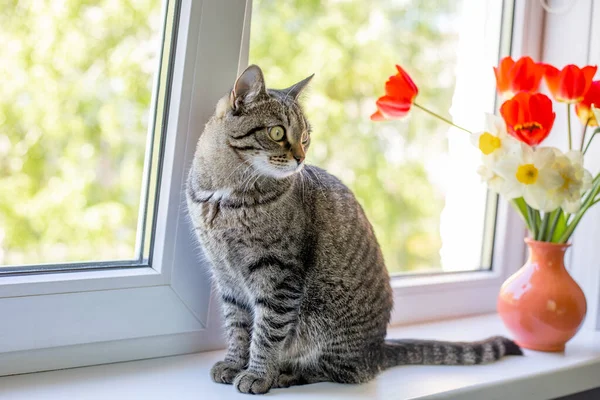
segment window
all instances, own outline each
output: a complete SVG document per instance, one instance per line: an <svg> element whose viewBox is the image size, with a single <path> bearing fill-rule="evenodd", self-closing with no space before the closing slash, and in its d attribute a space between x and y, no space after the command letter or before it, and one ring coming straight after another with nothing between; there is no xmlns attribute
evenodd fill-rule
<svg viewBox="0 0 600 400"><path fill-rule="evenodd" d="M4 316L0 329L0 375L105 363L218 348L222 346L220 327L211 311L211 284L198 253L197 244L188 225L182 186L200 130L220 97L226 93L237 74L247 8L244 2L231 7L218 0L195 1L187 0L170 0L161 4L155 21L165 32L165 37L157 42L160 65L160 79L154 78L153 98L146 98L149 114L147 128L155 134L140 155L145 169L152 173L143 175L148 183L136 196L147 196L147 212L134 215L139 224L149 218L146 226L152 234L137 240L137 249L152 236L152 242L147 251L141 252L141 261L120 263L112 257L110 263L88 262L96 258L92 250L85 266L62 262L40 271L38 266L26 266L24 271L0 267L0 315ZM107 2L106 8L128 5L152 6L136 2ZM134 46L132 52L153 53L149 47ZM54 8L45 7L43 15L49 18L55 14ZM130 20L124 10L117 19ZM139 96L147 95L149 91L140 91ZM141 25L149 23L142 18Z"/></svg>
<svg viewBox="0 0 600 400"><path fill-rule="evenodd" d="M148 264L154 212L157 166L164 115L175 2L149 1L94 2L14 1L4 6L0 21L0 40L5 44L0 50L0 73L3 83L0 88L0 191L8 195L0 196L0 273L113 266L132 266Z"/></svg>
<svg viewBox="0 0 600 400"><path fill-rule="evenodd" d="M476 171L479 161L477 153L472 150L468 135L451 129L416 109L408 120L389 123L374 123L369 120L376 98L383 94L383 80L394 73L397 62L407 69L420 88L418 102L445 115L450 108L455 119L468 128L481 130L484 112L494 113L495 84L492 66L497 64L499 56L510 52L510 35L501 35L512 30L512 2L491 0L474 2L449 0L434 2L385 0L376 2L334 1L319 2L255 0L253 6L250 46L250 62L263 67L268 87L286 87L316 71L304 103L313 127L313 142L308 161L324 168L344 181L358 197L374 227L390 273L438 272L491 269L496 196L489 196Z"/></svg>
<svg viewBox="0 0 600 400"><path fill-rule="evenodd" d="M4 97L0 99L0 225L3 256L0 279L0 375L64 368L223 348L218 300L212 293L209 275L188 221L182 187L202 128L223 96L250 60L261 64L271 86L286 85L313 72L319 73L306 104L322 148L315 145L312 162L325 166L355 189L376 225L393 272L409 272L392 280L396 306L392 324L494 311L498 286L523 260L522 225L506 204L487 200L475 177L451 180L473 188L474 198L463 204L473 205L472 231L465 229L473 241L459 266L443 253L454 231L444 234L443 212L455 206L435 175L437 155L460 162L461 146L445 138L466 139L420 115L404 122L377 125L358 119L369 114L387 76L396 61L410 66L421 88L423 99L443 113L451 106L453 116L460 124L478 126L480 111L494 110L493 77L472 76L481 86L469 85L470 61L488 68L497 61L500 44L512 43L513 54L539 54L543 17L538 2L513 2L481 1L442 2L432 11L426 2L384 0L363 13L355 2L342 1L310 2L191 0L101 2L91 8L87 2L73 0L65 10L58 1L36 2L36 10L26 2L10 2L10 18L0 15L1 58L27 43L12 38L30 18L41 18L38 26L23 30L25 39L45 26L63 34L82 29L75 42L98 44L63 54L46 69L59 68L62 60L103 60L121 45L121 60L132 60L131 69L96 70L90 91L74 92L73 98L52 95L31 104L33 116L23 119L3 115L8 111L23 113ZM27 164L41 161L46 169L37 172L63 181L66 192L85 197L83 204L72 204L59 189L49 194L60 197L48 215L42 213L42 222L53 221L54 226L37 226L38 207L50 207L33 200L36 190L4 197L9 183L11 192L30 179ZM30 89L34 95L77 84L87 70L80 66ZM415 195L434 199L421 207L419 217L406 227L380 213L404 213L396 204L398 199L414 207ZM409 23L428 32L421 41L414 35L406 40L384 37L377 26L391 33L390 20L410 36ZM111 164L90 171L81 156L99 157L106 150ZM93 224L73 233L89 212L102 222L101 236L90 236L96 228ZM29 132L55 132L61 143L39 147L40 133L27 139ZM428 43L447 44L452 49L418 55L414 48ZM113 114L91 113L90 120L79 121L90 110L71 107L88 102L100 109L107 106ZM63 115L74 133L90 135L66 138L54 127ZM108 32L96 31L113 7L121 11ZM21 246L13 237L15 230L32 228L38 229ZM54 21L96 19L100 25L84 28ZM444 90L439 100L428 88L426 79L438 79ZM102 174L108 173L119 188L116 192L103 188ZM0 63L0 74L18 74L10 56L8 63ZM471 45L474 39L481 47L482 59L472 60ZM466 17L473 30L458 31L456 21ZM439 74L421 73L422 56ZM17 79L0 88L2 94L24 84ZM55 233L44 238L45 229L64 229L76 238ZM120 144L107 149L99 145L106 135ZM466 270L459 274L416 274L411 272ZM108 92L119 107L96 100ZM416 192L408 192L401 178L405 172ZM112 203L91 211L93 200ZM114 41L97 42L103 34L114 35ZM382 198L369 197L368 189L378 190ZM423 25L424 16L436 22L431 28ZM382 48L366 53L366 42ZM404 10L407 18L385 16ZM35 189L51 183L37 178ZM338 58L349 64L344 68L331 61ZM396 240L406 240L408 246L395 248ZM361 155L355 166L348 154ZM425 132L432 140L422 141L419 132ZM23 76L35 79L34 68ZM52 39L48 33L36 45ZM86 53L103 50L92 59ZM36 99L10 97L16 102ZM106 84L99 84L106 77L115 78ZM101 124L88 129L84 122ZM437 63L439 54L448 62Z"/></svg>

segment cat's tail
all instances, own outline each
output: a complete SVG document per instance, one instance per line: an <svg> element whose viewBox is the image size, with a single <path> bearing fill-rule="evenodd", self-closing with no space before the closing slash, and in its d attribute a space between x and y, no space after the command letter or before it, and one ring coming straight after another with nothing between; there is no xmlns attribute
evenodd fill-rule
<svg viewBox="0 0 600 400"><path fill-rule="evenodd" d="M383 346L383 368L388 368L394 366L412 364L439 365L473 365L493 362L506 355L524 355L518 345L509 339L500 336L496 336L481 341L473 342L450 342L423 340L400 340L390 339L386 340Z"/></svg>

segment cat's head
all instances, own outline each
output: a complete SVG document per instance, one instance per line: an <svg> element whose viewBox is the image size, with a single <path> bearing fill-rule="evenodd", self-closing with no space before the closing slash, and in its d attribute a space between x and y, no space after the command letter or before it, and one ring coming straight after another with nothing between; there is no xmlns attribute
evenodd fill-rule
<svg viewBox="0 0 600 400"><path fill-rule="evenodd" d="M304 160L310 144L310 126L298 101L300 95L313 76L311 76L285 89L267 89L261 69L255 65L251 65L238 77L230 93L218 102L215 113L206 126L198 144L197 157L203 158L202 167L206 173L213 173L215 179L239 180L246 179L249 173L279 179L283 179L300 171L304 165ZM226 186L230 186L230 182L221 182Z"/></svg>

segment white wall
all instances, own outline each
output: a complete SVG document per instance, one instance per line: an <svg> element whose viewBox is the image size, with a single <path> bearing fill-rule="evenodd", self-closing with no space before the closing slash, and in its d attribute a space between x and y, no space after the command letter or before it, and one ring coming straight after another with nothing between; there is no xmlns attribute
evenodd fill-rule
<svg viewBox="0 0 600 400"><path fill-rule="evenodd" d="M600 64L600 0L552 0L547 3L558 10L567 9L565 13L547 13L545 20L545 32L542 53L542 61L554 65L559 68L567 64L575 64L580 66ZM588 314L583 328L600 330L600 206L587 213L571 240L573 244L566 261L568 269L584 290L588 303ZM556 108L557 117L553 134L545 144L565 148L567 143L566 134L566 105L560 104ZM586 166L594 175L600 171L600 139L589 148ZM582 126L573 113L572 124L574 145L580 143ZM600 74L597 74L595 79L600 79ZM572 4L570 8L565 6Z"/></svg>

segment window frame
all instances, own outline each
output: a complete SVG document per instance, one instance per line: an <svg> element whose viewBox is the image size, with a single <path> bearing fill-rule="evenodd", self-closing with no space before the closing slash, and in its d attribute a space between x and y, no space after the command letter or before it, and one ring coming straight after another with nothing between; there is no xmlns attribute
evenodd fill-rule
<svg viewBox="0 0 600 400"><path fill-rule="evenodd" d="M0 332L0 376L218 349L224 347L221 329L222 321L217 300L213 294L206 260L199 258L200 251L189 222L182 188L202 127L212 114L217 100L229 90L237 75L247 65L251 15L251 0L180 0L178 27L160 184L151 267L7 276L0 279L0 315L5 316ZM392 325L495 311L497 293L501 283L524 262L524 225L505 201L499 201L492 270L442 275L394 278L392 282L396 307L391 320ZM512 55L528 54L536 57L540 50L543 27L543 11L537 2L516 2Z"/></svg>
<svg viewBox="0 0 600 400"><path fill-rule="evenodd" d="M222 347L218 324L210 323L219 317L209 315L211 292L210 278L198 257L198 246L189 224L182 188L201 128L212 113L217 100L228 91L238 72L242 42L245 37L250 9L245 0L226 3L219 0L180 0L178 27L167 123L164 143L153 255L150 267L6 276L0 282L0 315L7 316L0 330L0 375L6 375L184 353Z"/></svg>

